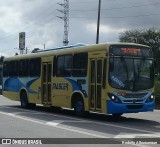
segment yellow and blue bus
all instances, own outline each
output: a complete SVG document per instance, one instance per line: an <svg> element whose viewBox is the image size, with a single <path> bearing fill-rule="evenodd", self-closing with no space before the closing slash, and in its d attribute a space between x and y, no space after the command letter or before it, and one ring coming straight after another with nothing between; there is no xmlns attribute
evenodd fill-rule
<svg viewBox="0 0 160 147"><path fill-rule="evenodd" d="M0 94L2 94L2 85L3 73L2 74L3 69L3 65L1 63L0 66Z"/></svg>
<svg viewBox="0 0 160 147"><path fill-rule="evenodd" d="M20 101L22 107L25 108L33 107L40 103L46 107L56 106L54 107L74 108L75 114L82 114L85 112L94 112L106 114L111 114L118 117L124 113L131 113L153 111L155 102L154 95L154 68L153 64L154 62L151 49L147 46L130 43L103 43L105 44L91 45L84 45L72 46L50 49L40 52L24 55L18 55L13 57L5 58L3 65L3 95L8 98L13 100Z"/></svg>

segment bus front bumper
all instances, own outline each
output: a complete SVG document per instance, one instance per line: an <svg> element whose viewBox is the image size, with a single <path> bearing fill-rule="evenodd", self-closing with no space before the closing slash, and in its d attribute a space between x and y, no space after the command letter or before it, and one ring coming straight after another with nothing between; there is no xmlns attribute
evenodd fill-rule
<svg viewBox="0 0 160 147"><path fill-rule="evenodd" d="M154 109L155 100L152 101L152 102L137 104L139 103L132 104L116 103L112 101L107 101L107 114L115 114L120 113L118 114L123 113L135 113L140 112L153 111Z"/></svg>

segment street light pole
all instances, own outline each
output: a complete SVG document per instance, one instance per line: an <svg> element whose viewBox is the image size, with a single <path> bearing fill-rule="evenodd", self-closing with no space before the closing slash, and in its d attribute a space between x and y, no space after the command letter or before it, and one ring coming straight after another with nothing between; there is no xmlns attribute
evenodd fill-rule
<svg viewBox="0 0 160 147"><path fill-rule="evenodd" d="M98 15L97 26L97 30L96 43L97 45L99 42L99 34L100 20L100 14L101 4L101 0L99 0L98 11Z"/></svg>

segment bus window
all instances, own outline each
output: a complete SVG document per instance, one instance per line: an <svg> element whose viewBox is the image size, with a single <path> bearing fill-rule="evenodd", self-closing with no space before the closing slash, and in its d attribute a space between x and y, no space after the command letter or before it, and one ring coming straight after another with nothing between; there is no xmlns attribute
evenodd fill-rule
<svg viewBox="0 0 160 147"><path fill-rule="evenodd" d="M67 77L71 76L72 70L72 55L65 55L63 56L58 56L57 59L57 76L67 76Z"/></svg>
<svg viewBox="0 0 160 147"><path fill-rule="evenodd" d="M13 60L15 61L10 61L9 72L9 76L11 77L15 76L14 77L18 76L18 61L17 61Z"/></svg>
<svg viewBox="0 0 160 147"><path fill-rule="evenodd" d="M78 54L74 54L73 61L73 76L82 77L86 76L87 72L88 57L88 54L86 53L76 53Z"/></svg>
<svg viewBox="0 0 160 147"><path fill-rule="evenodd" d="M24 60L20 60L19 65L19 76L29 76L29 69L28 71L29 67L28 69L29 61L30 60L25 60L27 59Z"/></svg>
<svg viewBox="0 0 160 147"><path fill-rule="evenodd" d="M3 63L3 77L8 77L9 75L9 61L8 63L7 61Z"/></svg>
<svg viewBox="0 0 160 147"><path fill-rule="evenodd" d="M40 76L41 66L41 59L39 58L33 58L35 59L30 59L30 67L29 65L30 69L30 76L33 77Z"/></svg>

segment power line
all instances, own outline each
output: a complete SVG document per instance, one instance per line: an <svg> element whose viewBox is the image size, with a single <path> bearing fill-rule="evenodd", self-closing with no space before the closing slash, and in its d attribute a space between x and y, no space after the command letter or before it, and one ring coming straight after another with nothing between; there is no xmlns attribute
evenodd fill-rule
<svg viewBox="0 0 160 147"><path fill-rule="evenodd" d="M33 16L34 22L34 23L28 24L23 26L21 29L22 31L22 29L27 30L30 32L26 34L29 35L27 34L31 35L34 34L35 30L39 29L36 25L35 27L35 21L41 19L42 16L44 16L44 18L42 18L44 23L47 22L43 20L49 20L49 21L53 19L53 17L56 17L52 15L55 10L52 13L52 11L48 14L49 11L53 9L53 5L51 5L45 9L40 13L34 17ZM153 14L143 14L139 15L123 16L107 17L100 17L103 19L119 19L123 18L144 17L152 16L156 15L159 16L160 14L156 14L152 13ZM119 7L104 9L100 9L103 10L107 10L122 9L138 7L144 7L154 5L159 5L160 3L154 3L150 4L138 5L131 6ZM2 41L7 38L8 38L7 42L6 39L4 42L6 43L16 41L18 37L17 38L18 34L14 34L20 32L21 31L17 31L19 32L13 32L14 33L13 35L11 31L11 34L0 39ZM96 19L98 18L90 17L68 17L71 19L77 18L82 19ZM70 10L73 11L94 11L92 10ZM88 2L83 2L84 3L90 3ZM72 4L74 3L72 2L71 2ZM82 0L81 2L82 4ZM7 44L3 44L5 45ZM103 1L104 3L104 0Z"/></svg>
<svg viewBox="0 0 160 147"><path fill-rule="evenodd" d="M35 20L37 20L41 17L39 16L44 16L46 20L46 17L48 17L53 14L54 11L50 13L50 14L46 16L47 13L45 12L47 12L51 9L49 8L53 8L53 4L56 4L54 3L48 7L46 9L33 18L34 19L35 17ZM152 5L159 5L160 3L153 3L155 4L140 5L131 6L121 7L114 8L104 9L100 9L103 10L109 10L120 9L129 8L136 7L140 7ZM27 30L36 24L33 23L22 27L21 30ZM13 35L14 37L16 32L17 34L19 31L11 33L9 35L2 38L0 38L2 42L3 39L9 38ZM73 11L93 11L98 9L94 9L92 10L70 10ZM129 16L126 16L122 17L105 17L108 18L120 18L131 17ZM87 18L90 19L95 19L93 18ZM74 17L69 17L72 18L76 18ZM75 2L70 2L73 3ZM80 17L75 17L78 18ZM135 17L137 17L136 15ZM82 18L81 16L80 18Z"/></svg>
<svg viewBox="0 0 160 147"><path fill-rule="evenodd" d="M108 19L106 18L113 19L121 18L134 17L145 17L155 15L160 15L159 13L157 14L143 14L139 15L127 16L123 16L109 17L102 17L100 18L105 18ZM94 17L70 17L70 19L79 18L92 19L97 19Z"/></svg>
<svg viewBox="0 0 160 147"><path fill-rule="evenodd" d="M88 3L98 3L98 0L94 1L89 1L85 2L87 1L83 1L77 2L78 1L74 2L69 2L72 4L79 4L83 3L87 4ZM101 1L105 2L109 2L118 1L116 0L102 0Z"/></svg>
<svg viewBox="0 0 160 147"><path fill-rule="evenodd" d="M154 5L159 5L160 3L160 2L151 4L139 5L128 6L120 7L111 8L103 9L100 10L109 10L122 9L133 8L140 7L144 7ZM98 9L94 9L84 10L80 9L78 10L69 10L72 11L95 11Z"/></svg>
<svg viewBox="0 0 160 147"><path fill-rule="evenodd" d="M39 18L43 18L41 17L46 15L43 15L49 13L47 12L51 10L51 7L53 11L53 4L56 4L54 3L50 4L52 5L48 5L50 6L45 9L43 10L45 11L40 11L42 12L37 15L33 17L34 22L35 21L39 19ZM16 36L17 38L17 34L14 33L18 33L21 31L17 31L15 32L10 32L9 35L5 36L6 37L1 37L0 39L1 41L7 38L9 38L13 36ZM23 26L22 28L18 29L19 30L28 30L26 29L30 28L35 25L33 22L32 24L28 24ZM50 15L52 15L50 14L48 15L46 16L48 17ZM51 13L53 14L55 10L52 12Z"/></svg>

